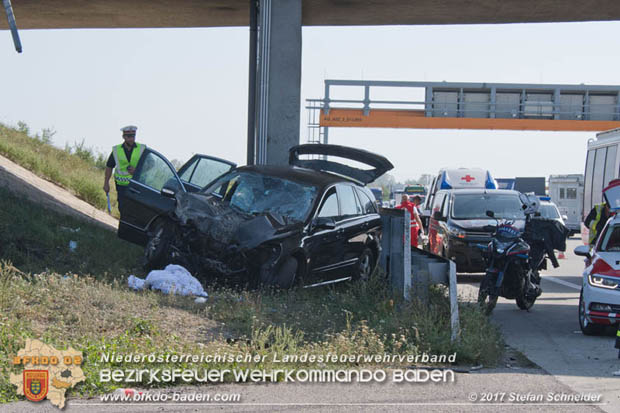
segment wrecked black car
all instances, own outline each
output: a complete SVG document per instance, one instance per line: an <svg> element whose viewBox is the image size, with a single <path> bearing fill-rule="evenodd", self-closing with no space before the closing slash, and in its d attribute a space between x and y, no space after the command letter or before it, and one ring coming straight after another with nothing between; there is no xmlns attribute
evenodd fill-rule
<svg viewBox="0 0 620 413"><path fill-rule="evenodd" d="M177 174L171 169L171 176L166 177L165 158L151 150L141 160L127 191L132 200L131 213L124 214L119 227L119 237L145 245L145 260L148 268L159 268L171 263L181 264L203 280L218 279L255 286L263 284L287 288L296 283L310 285L349 277L366 278L371 274L378 260L380 248L381 222L372 194L365 185L394 167L386 158L362 150L333 145L310 144L292 147L288 166L257 165L234 168L231 163L210 157L200 159L218 167L219 176L197 191L198 184L191 187L192 175L184 165ZM370 165L373 169L365 170L324 159L327 155L345 158ZM160 158L159 168L144 165L151 154ZM301 159L301 156L321 156L321 159Z"/></svg>

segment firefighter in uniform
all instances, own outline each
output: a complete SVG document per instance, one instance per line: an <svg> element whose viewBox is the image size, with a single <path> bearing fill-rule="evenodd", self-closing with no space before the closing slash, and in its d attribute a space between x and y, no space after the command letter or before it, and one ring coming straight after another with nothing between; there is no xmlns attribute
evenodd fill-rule
<svg viewBox="0 0 620 413"><path fill-rule="evenodd" d="M584 224L589 230L589 245L592 246L595 244L598 236L604 227L604 226L611 215L610 209L608 204L606 202L595 205L584 220Z"/></svg>
<svg viewBox="0 0 620 413"><path fill-rule="evenodd" d="M405 209L409 211L410 217L411 239L411 246L418 247L418 231L422 229L422 224L418 214L416 204L409 201L409 197L404 193L401 198L401 204L395 208L401 209Z"/></svg>
<svg viewBox="0 0 620 413"><path fill-rule="evenodd" d="M114 146L106 164L104 183L103 190L109 194L109 180L112 174L112 170L114 167L114 177L117 193L119 212L123 215L125 193L140 158L147 145L136 143L135 139L137 127L132 125L121 128L124 143Z"/></svg>

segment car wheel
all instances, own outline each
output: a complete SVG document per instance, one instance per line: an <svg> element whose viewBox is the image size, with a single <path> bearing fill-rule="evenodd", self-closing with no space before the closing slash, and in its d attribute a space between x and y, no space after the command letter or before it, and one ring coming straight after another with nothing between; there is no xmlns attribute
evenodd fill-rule
<svg viewBox="0 0 620 413"><path fill-rule="evenodd" d="M172 231L168 221L161 220L156 223L151 231L149 231L149 238L144 250L144 268L148 271L155 269L160 269L168 264L169 253L172 236Z"/></svg>
<svg viewBox="0 0 620 413"><path fill-rule="evenodd" d="M260 278L261 280L261 284L265 286L272 286L284 289L292 288L297 277L298 269L299 265L297 259L291 256L287 257L275 271L267 273L268 272L263 272Z"/></svg>
<svg viewBox="0 0 620 413"><path fill-rule="evenodd" d="M374 257L372 252L369 248L365 248L360 257L358 261L357 268L353 279L366 281L369 280L375 268L374 263Z"/></svg>
<svg viewBox="0 0 620 413"><path fill-rule="evenodd" d="M601 334L604 328L602 325L592 323L587 319L586 314L585 302L583 299L583 288L580 293L579 306L579 322L581 330L584 335L596 335Z"/></svg>
<svg viewBox="0 0 620 413"><path fill-rule="evenodd" d="M275 283L278 287L285 289L291 288L295 282L298 270L299 265L297 260L293 257L289 257L284 261L280 267L276 276Z"/></svg>

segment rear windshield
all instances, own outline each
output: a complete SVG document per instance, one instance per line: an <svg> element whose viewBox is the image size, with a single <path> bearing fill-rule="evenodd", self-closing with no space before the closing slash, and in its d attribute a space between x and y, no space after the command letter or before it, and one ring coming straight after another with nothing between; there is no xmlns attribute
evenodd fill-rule
<svg viewBox="0 0 620 413"><path fill-rule="evenodd" d="M457 219L484 219L489 217L485 214L487 210L493 211L496 218L507 219L524 219L525 217L519 197L515 194L497 194L455 194L452 211L452 218Z"/></svg>
<svg viewBox="0 0 620 413"><path fill-rule="evenodd" d="M551 219L555 219L560 218L559 212L555 206L556 205L548 204L541 204L539 210L541 217Z"/></svg>
<svg viewBox="0 0 620 413"><path fill-rule="evenodd" d="M620 251L620 225L613 226L609 226L605 232L602 238L600 246L598 250L603 252L608 251Z"/></svg>

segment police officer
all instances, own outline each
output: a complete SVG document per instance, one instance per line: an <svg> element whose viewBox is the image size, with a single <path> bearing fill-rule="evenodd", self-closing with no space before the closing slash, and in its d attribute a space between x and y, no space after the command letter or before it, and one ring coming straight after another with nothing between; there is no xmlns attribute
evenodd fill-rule
<svg viewBox="0 0 620 413"><path fill-rule="evenodd" d="M129 181L132 177L139 160L147 145L137 143L135 139L137 128L136 126L131 125L121 128L123 140L122 144L116 145L112 148L112 152L109 157L106 166L103 190L109 194L109 180L112 174L112 170L114 167L114 177L118 198L119 213L123 214L125 192L129 183Z"/></svg>
<svg viewBox="0 0 620 413"><path fill-rule="evenodd" d="M600 234L611 214L609 206L606 202L595 205L584 220L584 224L589 230L589 245L592 246L595 244L598 236Z"/></svg>

